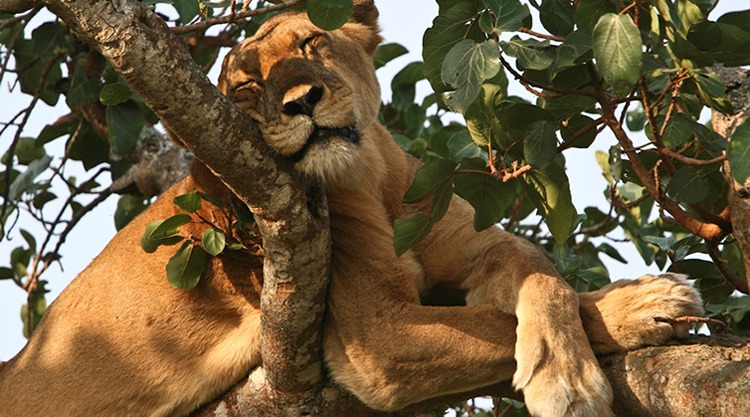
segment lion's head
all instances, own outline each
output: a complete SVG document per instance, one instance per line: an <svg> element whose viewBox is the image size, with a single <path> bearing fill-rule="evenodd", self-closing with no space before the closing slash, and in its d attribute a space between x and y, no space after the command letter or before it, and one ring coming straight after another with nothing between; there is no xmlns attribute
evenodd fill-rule
<svg viewBox="0 0 750 417"><path fill-rule="evenodd" d="M327 181L346 175L348 169L356 164L362 145L363 134L376 119L380 101L380 93L372 62L372 54L381 40L376 23L378 12L371 1L356 2L352 19L338 30L327 32L312 24L305 13L285 13L269 19L255 34L232 49L225 59L218 88L232 101L258 123L267 144L275 151L294 161L296 170Z"/></svg>

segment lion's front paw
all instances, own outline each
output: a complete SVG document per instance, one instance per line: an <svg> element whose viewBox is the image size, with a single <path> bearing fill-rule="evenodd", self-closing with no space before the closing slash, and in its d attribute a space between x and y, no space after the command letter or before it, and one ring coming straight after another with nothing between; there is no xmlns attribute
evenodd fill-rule
<svg viewBox="0 0 750 417"><path fill-rule="evenodd" d="M581 311L585 329L595 353L604 353L627 350L649 345L663 344L676 337L680 338L688 336L689 325L682 323L675 323L673 319L682 316L701 316L704 312L699 294L682 275L668 273L656 276L647 275L631 281L625 280L617 281L591 293L580 294Z"/></svg>
<svg viewBox="0 0 750 417"><path fill-rule="evenodd" d="M608 417L613 415L611 411L612 393L611 388L583 334L578 335L561 333L531 325L519 325L515 356L517 364L517 369L513 378L514 387L523 391L525 402L531 414L536 417Z"/></svg>

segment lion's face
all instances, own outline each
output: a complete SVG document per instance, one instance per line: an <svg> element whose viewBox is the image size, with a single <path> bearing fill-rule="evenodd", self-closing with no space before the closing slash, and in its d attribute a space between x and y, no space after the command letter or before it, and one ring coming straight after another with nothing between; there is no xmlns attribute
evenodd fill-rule
<svg viewBox="0 0 750 417"><path fill-rule="evenodd" d="M333 180L346 174L348 170L357 163L365 132L376 118L380 102L380 93L372 62L372 54L380 40L374 21L377 16L366 18L355 10L355 18L337 31L327 32L314 26L304 13L287 13L276 16L264 24L253 37L245 40L230 51L225 60L219 82L219 89L242 110L258 123L267 144L275 151L293 161L297 170L325 181Z"/></svg>

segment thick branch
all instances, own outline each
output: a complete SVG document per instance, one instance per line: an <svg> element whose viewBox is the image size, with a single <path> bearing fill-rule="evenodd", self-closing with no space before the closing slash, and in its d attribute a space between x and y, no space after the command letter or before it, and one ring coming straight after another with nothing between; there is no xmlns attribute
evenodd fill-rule
<svg viewBox="0 0 750 417"><path fill-rule="evenodd" d="M11 14L22 13L33 8L41 5L41 2L37 0L0 0L0 13L6 13Z"/></svg>
<svg viewBox="0 0 750 417"><path fill-rule="evenodd" d="M265 263L262 302L262 348L268 383L263 386L272 389L277 401L276 414L285 414L287 407L297 409L309 399L308 393L320 380L322 374L320 336L327 277L330 242L324 193L314 193L309 199L306 185L291 169L290 165L263 154L258 127L217 91L194 63L183 45L161 19L140 2L132 0L91 1L83 0L45 0L50 10L63 19L79 38L95 47L173 133L254 211L264 238Z"/></svg>
<svg viewBox="0 0 750 417"><path fill-rule="evenodd" d="M727 88L729 98L737 114L731 116L722 114L718 112L712 112L712 127L716 132L725 137L730 137L735 127L749 116L750 106L750 70L734 68L717 68L716 71ZM738 183L731 174L728 163L724 163L726 179L729 184L729 193L728 197L730 213L733 229L733 234L742 249L747 282L750 287L750 190L750 177L742 184Z"/></svg>
<svg viewBox="0 0 750 417"><path fill-rule="evenodd" d="M615 413L622 417L657 417L746 416L750 415L750 349L746 341L729 338L722 340L714 335L713 339L695 336L694 345L657 347L642 349L624 354L608 356L600 359L606 374L612 384L615 395Z"/></svg>

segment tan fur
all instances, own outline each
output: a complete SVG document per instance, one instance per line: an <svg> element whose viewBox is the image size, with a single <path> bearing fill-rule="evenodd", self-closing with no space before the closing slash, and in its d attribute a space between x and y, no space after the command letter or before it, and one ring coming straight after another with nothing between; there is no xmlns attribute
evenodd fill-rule
<svg viewBox="0 0 750 417"><path fill-rule="evenodd" d="M612 284L598 291L577 296L535 247L496 228L477 233L472 228L472 208L458 197L427 239L399 258L392 248L392 221L419 210L424 204L404 205L401 198L420 164L400 150L383 127L376 122L380 95L370 57L380 39L376 27L377 12L369 2L355 5L355 19L336 32L325 33L314 27L303 14L286 14L270 19L254 37L233 48L225 61L219 89L258 122L269 146L279 154L296 158L296 169L323 180L329 197L333 243L332 270L324 344L327 364L333 378L373 408L391 410L428 398L468 390L512 378L516 387L523 390L532 415L543 417L609 416L612 393L593 352L610 352L666 342L676 331L657 319L701 313L700 298L682 277L666 275ZM260 281L261 254L256 251L216 257L196 289L183 291L171 288L164 277L164 266L175 248L162 248L150 256L138 247L146 223L176 213L171 198L196 188L229 201L229 191L198 164L191 175L165 193L152 207L125 228L53 304L24 350L0 370L0 417L68 416L182 416L229 388L259 364L259 298L253 283ZM466 307L424 306L419 300L441 288L464 290ZM321 143L307 144L317 128L341 129L355 127L360 143L352 143L351 130L339 130ZM203 216L220 219L223 215L204 208Z"/></svg>

